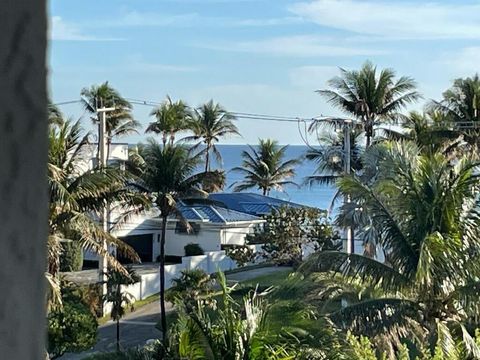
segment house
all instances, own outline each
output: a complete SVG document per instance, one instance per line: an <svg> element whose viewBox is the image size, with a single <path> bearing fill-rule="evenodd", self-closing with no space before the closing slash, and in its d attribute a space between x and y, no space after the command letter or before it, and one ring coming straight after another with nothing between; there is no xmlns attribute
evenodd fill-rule
<svg viewBox="0 0 480 360"><path fill-rule="evenodd" d="M240 245L245 243L245 238L247 234L253 233L255 226L264 222L260 217L242 212L232 210L213 204L200 201L180 202L178 209L184 220L182 221L173 217L169 218L167 224L165 251L166 255L175 256L185 256L184 246L193 243L198 244L206 252L221 251L223 245ZM160 253L160 245L162 221L159 216L159 211L154 209L150 213L133 217L126 223L115 229L112 233L134 248L143 262L155 261ZM185 220L191 225L187 230Z"/></svg>
<svg viewBox="0 0 480 360"><path fill-rule="evenodd" d="M284 206L298 208L302 208L306 206L295 203L255 193L214 193L209 195L208 199L214 202L218 206L224 207L228 209L241 212L260 217L269 214L274 210Z"/></svg>

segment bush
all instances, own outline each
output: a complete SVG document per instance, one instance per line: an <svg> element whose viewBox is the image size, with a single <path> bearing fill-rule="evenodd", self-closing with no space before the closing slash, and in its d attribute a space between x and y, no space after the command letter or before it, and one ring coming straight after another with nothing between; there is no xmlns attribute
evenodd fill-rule
<svg viewBox="0 0 480 360"><path fill-rule="evenodd" d="M172 287L167 292L166 297L168 301L173 302L180 298L183 303L193 304L202 296L208 294L212 291L213 282L211 277L204 270L198 269L193 269L191 270L183 270L180 277L172 279Z"/></svg>
<svg viewBox="0 0 480 360"><path fill-rule="evenodd" d="M48 351L52 358L57 358L67 352L79 352L87 350L95 345L98 325L95 317L87 306L78 298L69 293L69 297L63 297L63 306L51 311L48 316Z"/></svg>
<svg viewBox="0 0 480 360"><path fill-rule="evenodd" d="M64 241L60 244L62 244L62 253L60 257L60 271L65 272L74 271L78 271L82 270L83 260L83 250L81 246L77 242L71 241Z"/></svg>
<svg viewBox="0 0 480 360"><path fill-rule="evenodd" d="M191 244L187 244L184 248L185 252L185 256L191 256L204 255L204 252L200 245L195 243L189 243Z"/></svg>
<svg viewBox="0 0 480 360"><path fill-rule="evenodd" d="M255 258L255 254L254 250L250 247L246 245L233 245L231 246L225 247L226 255L236 262L237 266L242 267L250 263L254 262Z"/></svg>

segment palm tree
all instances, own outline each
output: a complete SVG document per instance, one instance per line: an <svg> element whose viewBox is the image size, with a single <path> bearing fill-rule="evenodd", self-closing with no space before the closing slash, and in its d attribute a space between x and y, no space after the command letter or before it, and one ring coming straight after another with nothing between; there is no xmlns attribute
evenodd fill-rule
<svg viewBox="0 0 480 360"><path fill-rule="evenodd" d="M295 166L300 163L300 159L292 159L284 161L286 151L288 146L280 147L277 141L269 139L260 139L257 149L249 145L250 152L246 151L242 152L243 161L242 166L233 168L232 171L238 172L245 175L245 180L232 184L234 191L242 191L247 189L256 188L262 190L263 195L268 195L271 189L283 191L284 186L289 184L296 185L293 181L287 180L295 175Z"/></svg>
<svg viewBox="0 0 480 360"><path fill-rule="evenodd" d="M348 297L348 305L328 315L339 326L370 336L380 337L393 347L404 337L433 345L438 338L443 346L442 350L449 359L466 358L460 356L454 342L461 341L464 348L478 358L480 351L467 330L467 326L477 324L480 305L480 267L475 259L480 250L479 234L480 216L478 209L480 184L480 175L475 170L480 164L476 158L464 157L452 162L446 155L439 153L422 152L415 144L407 142L389 142L377 145L377 176L367 184L356 176L345 177L338 182L341 191L350 194L354 203L369 216L370 222L364 226L375 229L376 241L384 248L386 259L385 264L361 255L338 252L324 252L313 255L305 262L301 270L306 273L317 272L334 272L342 276L337 276L332 294L341 295L335 298L342 298L342 282L347 293L352 291L352 287L359 285L369 290L370 298Z"/></svg>
<svg viewBox="0 0 480 360"><path fill-rule="evenodd" d="M194 110L194 113L190 121L188 121L188 128L195 134L184 138L183 141L200 141L193 147L195 148L199 147L204 143L205 147L204 151L205 155L205 172L210 171L210 152L212 152L216 157L217 162L221 162L222 158L220 153L215 145L221 138L231 134L240 135L238 129L232 121L236 119L232 114L228 113L220 104L216 103L212 100Z"/></svg>
<svg viewBox="0 0 480 360"><path fill-rule="evenodd" d="M97 108L104 107L115 107L117 110L106 112L107 155L107 159L110 152L110 148L113 138L127 136L136 133L141 124L134 119L131 111L133 106L126 99L122 97L118 91L109 85L108 81L100 85L94 85L89 88L85 88L81 90L82 102L86 111L95 116L91 118L94 124L99 124L99 118L96 116Z"/></svg>
<svg viewBox="0 0 480 360"><path fill-rule="evenodd" d="M459 129L465 134L465 138L469 143L478 145L478 125L476 122L480 121L480 78L477 73L472 77L455 79L452 87L444 92L442 101L432 101L429 105L430 109L439 111L445 115L448 120L459 126ZM472 128L475 130L470 130Z"/></svg>
<svg viewBox="0 0 480 360"><path fill-rule="evenodd" d="M401 109L420 98L419 94L416 90L416 84L413 79L404 76L395 81L395 72L391 69L383 69L377 75L377 68L371 62L367 61L358 72L357 70L350 71L340 68L341 75L333 78L329 82L331 89L319 90L317 92L335 106L347 113L352 115L362 123L366 138L366 147L370 146L372 137L374 136L374 128L381 123L387 121L395 119Z"/></svg>
<svg viewBox="0 0 480 360"><path fill-rule="evenodd" d="M175 134L180 131L187 129L187 122L190 117L190 112L188 106L182 101L173 102L171 98L167 96L166 100L158 107L153 110L150 115L156 117L155 121L150 123L145 132L153 132L158 134L162 134L162 141L164 146L166 145L168 137L170 137L170 145L173 145L175 138Z"/></svg>
<svg viewBox="0 0 480 360"><path fill-rule="evenodd" d="M117 169L108 168L102 170L96 167L90 171L79 171L85 162L84 155L88 141L89 134L83 134L79 121L73 123L68 120L62 120L62 126L51 125L49 133L49 156L48 163L49 205L48 271L52 275L51 280L56 280L59 270L60 241L65 240L71 240L81 245L84 250L89 250L101 256L107 256L110 266L119 269L124 269L110 253L103 248L103 241L115 246L121 254L135 261L139 260L138 256L132 248L102 229L95 219L107 202L116 204L120 218L139 211L148 205L146 197L134 192L126 186L127 179L124 173Z"/></svg>
<svg viewBox="0 0 480 360"><path fill-rule="evenodd" d="M116 346L117 352L120 351L120 320L125 314L125 307L133 304L134 296L122 288L124 286L133 285L141 280L132 268L126 267L126 273L110 268L106 274L107 278L106 282L107 288L107 292L103 299L106 303L111 303L111 319L116 322Z"/></svg>
<svg viewBox="0 0 480 360"><path fill-rule="evenodd" d="M213 316L207 311L200 301L192 306L181 302L177 304L179 318L174 329L171 334L166 359L191 359L254 360L259 359L284 360L298 358L293 355L300 354L298 341L290 350L286 340L269 329L266 321L267 309L267 303L255 292L245 297L240 305L229 293L233 290L227 286L225 277L223 273L218 273L218 279L220 287L219 307L213 310Z"/></svg>
<svg viewBox="0 0 480 360"><path fill-rule="evenodd" d="M185 146L168 144L164 147L151 138L148 143L142 150L144 168L141 176L143 183L138 185L155 196L154 204L160 210L162 223L160 250L160 297L161 315L162 335L165 343L167 339L167 330L165 306L165 241L167 221L170 216L177 216L182 220L181 215L177 210L177 202L181 199L188 196L205 196L206 192L202 188L203 182L207 179L220 185L224 180L223 172L218 171L199 173L195 173L201 160L198 156L192 157Z"/></svg>
<svg viewBox="0 0 480 360"><path fill-rule="evenodd" d="M424 113L420 113L416 111L412 111L407 115L399 115L401 129L387 128L381 129L386 139L399 141L402 140L407 140L415 142L423 151L434 153L441 151L450 151L457 150L460 146L462 138L462 133L459 129L454 129L452 122L446 115L438 111L428 111Z"/></svg>

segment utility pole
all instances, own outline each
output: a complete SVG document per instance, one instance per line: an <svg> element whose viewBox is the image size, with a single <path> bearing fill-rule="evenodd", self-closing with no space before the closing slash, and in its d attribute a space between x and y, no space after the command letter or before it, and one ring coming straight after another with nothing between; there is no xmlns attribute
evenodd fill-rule
<svg viewBox="0 0 480 360"><path fill-rule="evenodd" d="M347 119L343 120L344 140L344 172L347 177L351 172L351 125L352 121ZM353 254L355 250L354 247L354 235L352 226L347 226L345 230L345 249L348 254ZM346 194L344 198L344 204L347 204L351 202L350 195Z"/></svg>
<svg viewBox="0 0 480 360"><path fill-rule="evenodd" d="M107 165L107 150L106 113L115 110L115 107L103 107L96 110L99 122L99 139L98 143L99 151L99 165L103 171ZM99 266L98 270L99 274L99 280L102 285L102 295L106 295L107 290L106 283L107 278L106 274L108 270L108 260L106 256L101 256L99 260ZM101 215L102 230L107 233L109 229L108 222L109 212L108 205L103 207ZM102 239L102 249L106 252L108 252L108 246L106 240Z"/></svg>

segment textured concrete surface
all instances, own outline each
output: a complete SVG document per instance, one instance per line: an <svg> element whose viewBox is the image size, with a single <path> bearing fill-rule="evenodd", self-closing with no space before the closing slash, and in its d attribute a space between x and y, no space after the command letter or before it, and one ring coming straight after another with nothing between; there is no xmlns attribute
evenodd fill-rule
<svg viewBox="0 0 480 360"><path fill-rule="evenodd" d="M45 328L45 269L48 209L46 172L47 168L47 105L46 82L46 0L0 0L0 184L0 243L2 247L0 254L0 335L0 358L12 360L32 360L44 358Z"/></svg>

